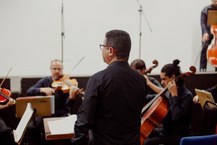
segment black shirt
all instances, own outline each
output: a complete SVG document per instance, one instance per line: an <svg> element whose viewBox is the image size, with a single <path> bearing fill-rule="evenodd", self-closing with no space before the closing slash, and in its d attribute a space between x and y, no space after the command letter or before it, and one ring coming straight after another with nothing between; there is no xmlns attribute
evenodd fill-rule
<svg viewBox="0 0 217 145"><path fill-rule="evenodd" d="M141 110L144 105L146 101L147 90L147 86L145 78L138 73L134 71L130 68L128 63L123 61L116 61L109 65L106 69L95 74L90 78L87 84L86 90L83 102L78 112L78 116L77 120L75 124L75 133L76 137L72 139L72 143L77 143L81 141L88 133L89 129L91 129L90 139L91 144L98 145L140 145L140 122Z"/></svg>
<svg viewBox="0 0 217 145"><path fill-rule="evenodd" d="M183 86L178 88L178 96L172 97L170 93L168 92L166 92L166 96L169 100L169 104L170 108L169 111L163 121L164 133L163 131L164 135L172 135L176 134L181 135L185 135L183 136L189 135L191 126L190 127L191 122L192 108L193 100L192 102L193 97L192 93L185 87Z"/></svg>

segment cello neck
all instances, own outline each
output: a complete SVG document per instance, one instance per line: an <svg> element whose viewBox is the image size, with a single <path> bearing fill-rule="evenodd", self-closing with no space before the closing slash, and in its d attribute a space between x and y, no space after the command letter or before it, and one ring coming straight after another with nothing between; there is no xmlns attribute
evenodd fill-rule
<svg viewBox="0 0 217 145"><path fill-rule="evenodd" d="M149 108L161 95L165 93L168 88L169 87L166 87L158 94L149 102L148 101L148 105L147 103L143 108L141 112L141 115L143 115Z"/></svg>

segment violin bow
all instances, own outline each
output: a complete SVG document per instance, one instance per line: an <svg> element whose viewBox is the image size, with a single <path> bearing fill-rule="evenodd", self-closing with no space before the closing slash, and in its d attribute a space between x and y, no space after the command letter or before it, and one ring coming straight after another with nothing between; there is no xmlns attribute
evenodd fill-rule
<svg viewBox="0 0 217 145"><path fill-rule="evenodd" d="M71 70L69 73L70 74L81 62L81 60L82 62L85 57L82 57L77 63Z"/></svg>
<svg viewBox="0 0 217 145"><path fill-rule="evenodd" d="M2 81L0 85L0 89L1 88L4 82L8 76L12 69L12 67L11 67L6 75Z"/></svg>

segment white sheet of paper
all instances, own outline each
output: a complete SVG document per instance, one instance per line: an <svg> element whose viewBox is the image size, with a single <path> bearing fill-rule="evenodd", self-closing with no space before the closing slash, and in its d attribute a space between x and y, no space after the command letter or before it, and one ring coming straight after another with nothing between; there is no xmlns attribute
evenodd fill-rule
<svg viewBox="0 0 217 145"><path fill-rule="evenodd" d="M50 130L51 134L63 134L74 133L74 126L75 122L77 119L77 115L73 114L75 115L71 115L67 117L57 120L54 120L48 121L48 126Z"/></svg>
<svg viewBox="0 0 217 145"><path fill-rule="evenodd" d="M14 136L15 143L16 142L18 143L23 135L24 132L26 128L28 123L30 120L32 116L34 111L33 110L31 104L32 103L28 103L26 107L26 109L16 129L17 130L13 130Z"/></svg>

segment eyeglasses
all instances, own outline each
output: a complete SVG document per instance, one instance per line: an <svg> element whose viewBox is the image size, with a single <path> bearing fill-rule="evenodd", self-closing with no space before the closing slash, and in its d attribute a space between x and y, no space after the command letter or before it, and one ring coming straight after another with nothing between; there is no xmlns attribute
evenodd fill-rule
<svg viewBox="0 0 217 145"><path fill-rule="evenodd" d="M99 44L100 50L103 50L104 47L108 47L108 46L101 44Z"/></svg>

